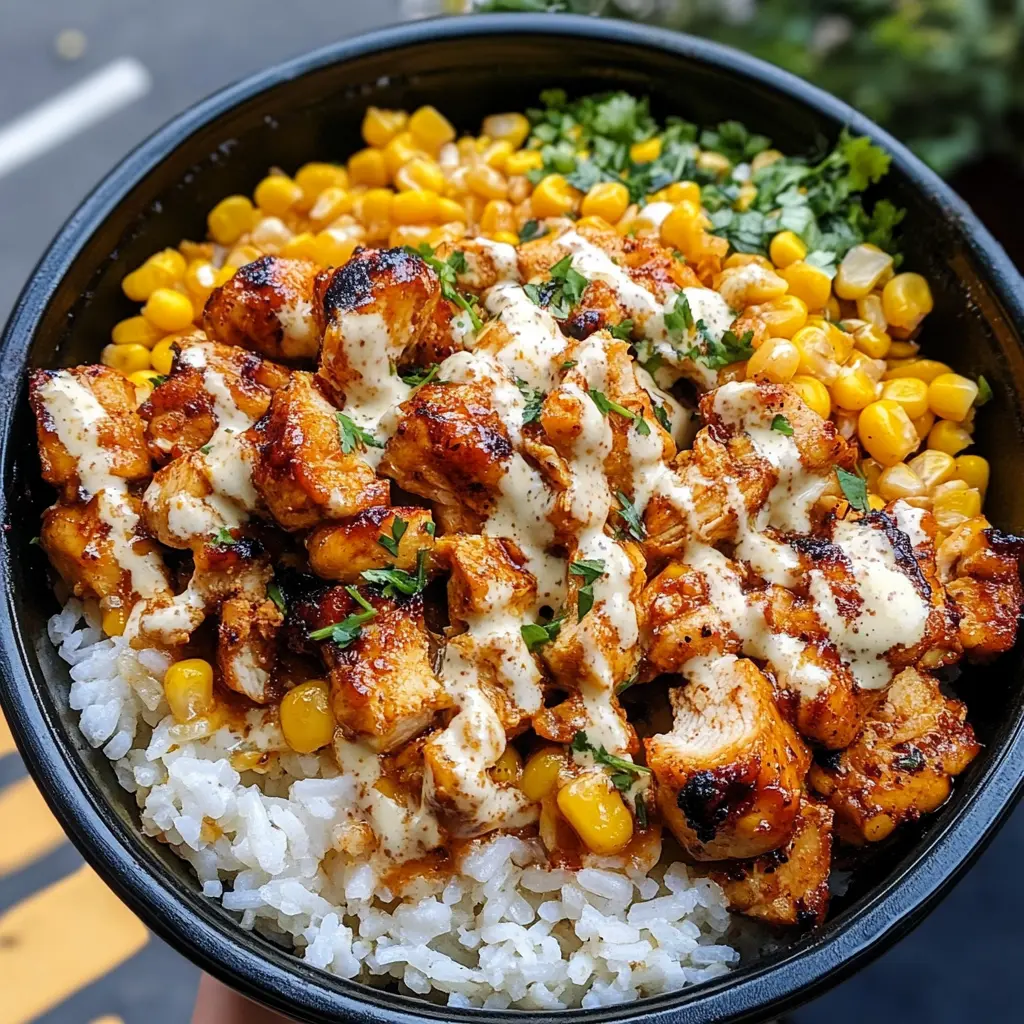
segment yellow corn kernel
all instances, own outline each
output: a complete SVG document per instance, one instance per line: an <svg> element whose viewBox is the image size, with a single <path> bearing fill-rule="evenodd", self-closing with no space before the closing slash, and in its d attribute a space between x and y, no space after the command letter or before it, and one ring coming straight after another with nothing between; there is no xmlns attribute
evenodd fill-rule
<svg viewBox="0 0 1024 1024"><path fill-rule="evenodd" d="M644 164L652 162L660 156L662 148L662 140L657 137L653 137L646 140L632 144L630 148L630 159L637 164Z"/></svg>
<svg viewBox="0 0 1024 1024"><path fill-rule="evenodd" d="M466 172L464 181L468 189L475 194L485 199L506 199L508 192L508 183L504 176L497 170L484 164L468 168Z"/></svg>
<svg viewBox="0 0 1024 1024"><path fill-rule="evenodd" d="M197 259L189 263L184 280L185 287L192 299L196 308L201 308L218 285L218 269L209 260Z"/></svg>
<svg viewBox="0 0 1024 1024"><path fill-rule="evenodd" d="M913 419L923 416L928 410L928 402L929 386L923 381L917 378L905 377L886 381L883 385L881 398L894 401L902 405L908 416Z"/></svg>
<svg viewBox="0 0 1024 1024"><path fill-rule="evenodd" d="M507 141L516 149L523 145L530 132L530 125L528 119L518 111L491 115L484 119L481 130L482 134L492 139Z"/></svg>
<svg viewBox="0 0 1024 1024"><path fill-rule="evenodd" d="M354 153L348 160L347 168L350 181L353 185L362 185L374 188L387 184L388 178L388 170L383 152L379 149L367 148Z"/></svg>
<svg viewBox="0 0 1024 1024"><path fill-rule="evenodd" d="M499 140L490 144L481 155L482 163L499 171L505 171L508 159L512 153L512 146L508 141Z"/></svg>
<svg viewBox="0 0 1024 1024"><path fill-rule="evenodd" d="M666 190L666 201L675 204L685 201L695 204L699 207L701 200L701 192L699 184L694 181L682 181L671 184Z"/></svg>
<svg viewBox="0 0 1024 1024"><path fill-rule="evenodd" d="M983 457L976 455L958 455L955 460L955 476L983 494L987 490L990 474L989 462Z"/></svg>
<svg viewBox="0 0 1024 1024"><path fill-rule="evenodd" d="M980 492L972 487L944 492L935 496L932 503L932 512L939 529L949 531L969 519L975 518L981 514L982 501Z"/></svg>
<svg viewBox="0 0 1024 1024"><path fill-rule="evenodd" d="M415 157L398 170L394 179L395 187L401 191L424 190L429 190L439 194L445 189L445 179L441 169L436 162L425 157Z"/></svg>
<svg viewBox="0 0 1024 1024"><path fill-rule="evenodd" d="M929 359L916 359L908 362L892 366L886 371L884 379L889 380L910 377L919 379L929 384L940 375L953 372L947 364Z"/></svg>
<svg viewBox="0 0 1024 1024"><path fill-rule="evenodd" d="M955 373L944 373L935 377L928 386L928 405L937 416L947 420L962 421L971 409L978 394L978 386L973 380Z"/></svg>
<svg viewBox="0 0 1024 1024"><path fill-rule="evenodd" d="M854 350L855 340L853 334L844 330L834 322L818 316L809 316L807 324L816 324L824 330L833 348L836 362L842 364L848 361Z"/></svg>
<svg viewBox="0 0 1024 1024"><path fill-rule="evenodd" d="M161 285L156 276L147 270L144 265L127 274L122 280L121 286L125 295L134 302L142 302L146 300L151 292Z"/></svg>
<svg viewBox="0 0 1024 1024"><path fill-rule="evenodd" d="M880 495L872 493L868 493L868 506L871 511L879 511L884 509L886 502Z"/></svg>
<svg viewBox="0 0 1024 1024"><path fill-rule="evenodd" d="M256 186L253 197L256 204L263 213L269 216L280 217L287 213L302 197L302 190L296 182L286 175L275 174L267 176Z"/></svg>
<svg viewBox="0 0 1024 1024"><path fill-rule="evenodd" d="M315 235L315 262L325 267L335 267L345 264L364 239L364 232L354 233L345 229L328 228Z"/></svg>
<svg viewBox="0 0 1024 1024"><path fill-rule="evenodd" d="M774 337L790 339L806 324L808 315L807 305L795 295L785 294L756 307L754 312L765 325L769 334Z"/></svg>
<svg viewBox="0 0 1024 1024"><path fill-rule="evenodd" d="M267 216L260 219L254 227L250 236L250 242L259 249L266 253L277 254L284 245L293 237L293 233L283 221L277 216Z"/></svg>
<svg viewBox="0 0 1024 1024"><path fill-rule="evenodd" d="M931 493L935 488L953 478L956 466L954 459L945 452L932 449L927 449L909 461L908 465L923 483L927 493Z"/></svg>
<svg viewBox="0 0 1024 1024"><path fill-rule="evenodd" d="M781 151L774 149L768 149L762 151L755 156L751 162L751 168L752 172L756 172L776 162L783 157Z"/></svg>
<svg viewBox="0 0 1024 1024"><path fill-rule="evenodd" d="M308 214L311 223L314 227L325 226L331 223L339 217L351 213L354 207L356 197L351 190L332 186L320 193Z"/></svg>
<svg viewBox="0 0 1024 1024"><path fill-rule="evenodd" d="M861 461L860 470L866 481L867 487L869 491L877 491L877 482L884 468L875 460L870 458L866 458Z"/></svg>
<svg viewBox="0 0 1024 1024"><path fill-rule="evenodd" d="M827 389L821 381L809 375L802 374L794 377L790 382L791 387L810 409L824 419L830 415L831 409L831 398Z"/></svg>
<svg viewBox="0 0 1024 1024"><path fill-rule="evenodd" d="M490 236L494 241L512 245L518 245L520 240L517 232L513 231L497 231Z"/></svg>
<svg viewBox="0 0 1024 1024"><path fill-rule="evenodd" d="M754 352L747 364L746 374L748 378L758 378L777 383L785 383L794 377L800 362L800 353L793 343L781 338L769 338Z"/></svg>
<svg viewBox="0 0 1024 1024"><path fill-rule="evenodd" d="M831 278L824 271L801 260L779 269L780 275L789 283L789 292L802 299L811 311L824 309L831 293Z"/></svg>
<svg viewBox="0 0 1024 1024"><path fill-rule="evenodd" d="M543 158L539 150L522 150L511 154L505 164L505 170L508 175L525 175L528 171L539 169L543 166Z"/></svg>
<svg viewBox="0 0 1024 1024"><path fill-rule="evenodd" d="M446 197L440 197L438 201L438 219L443 223L449 223L455 221L467 222L468 217L466 210L463 206L454 200Z"/></svg>
<svg viewBox="0 0 1024 1024"><path fill-rule="evenodd" d="M396 224L390 231L388 237L388 245L392 247L407 246L417 248L425 242L429 242L432 233L434 229L433 225L427 224Z"/></svg>
<svg viewBox="0 0 1024 1024"><path fill-rule="evenodd" d="M581 193L569 184L561 174L550 174L541 180L534 189L531 199L532 213L539 218L563 216L576 208L581 199Z"/></svg>
<svg viewBox="0 0 1024 1024"><path fill-rule="evenodd" d="M188 297L180 292L167 288L159 288L152 293L142 309L142 316L156 328L166 333L184 330L192 324L194 313L192 304Z"/></svg>
<svg viewBox="0 0 1024 1024"><path fill-rule="evenodd" d="M566 764L565 752L560 748L554 747L544 747L532 754L525 766L519 781L520 790L532 801L539 801L555 788L560 772Z"/></svg>
<svg viewBox="0 0 1024 1024"><path fill-rule="evenodd" d="M298 685L287 692L281 701L279 710L281 727L286 741L292 749L299 753L309 754L326 746L334 739L335 723L331 708L328 686L323 680L309 680Z"/></svg>
<svg viewBox="0 0 1024 1024"><path fill-rule="evenodd" d="M255 210L249 198L243 195L231 195L220 201L210 212L207 219L208 230L214 241L225 246L233 245L244 234L250 230L254 220Z"/></svg>
<svg viewBox="0 0 1024 1024"><path fill-rule="evenodd" d="M143 345L134 343L128 344L109 344L102 349L100 360L102 364L118 370L127 376L139 370L148 369L151 365L151 359L150 350Z"/></svg>
<svg viewBox="0 0 1024 1024"><path fill-rule="evenodd" d="M558 808L586 846L594 853L603 856L618 853L629 843L633 834L633 819L620 794L615 789L606 773L595 771L581 775L559 790L556 800Z"/></svg>
<svg viewBox="0 0 1024 1024"><path fill-rule="evenodd" d="M420 148L409 131L404 131L395 136L384 148L382 152L387 174L392 177L408 162L417 158L429 158L430 155Z"/></svg>
<svg viewBox="0 0 1024 1024"><path fill-rule="evenodd" d="M888 325L885 316L880 293L873 292L856 300L857 315L859 319L871 324L880 331L887 332Z"/></svg>
<svg viewBox="0 0 1024 1024"><path fill-rule="evenodd" d="M726 267L716 281L716 288L732 309L743 309L750 305L762 303L778 298L786 292L787 284L772 268L766 268L757 261L749 260L740 265L735 263Z"/></svg>
<svg viewBox="0 0 1024 1024"><path fill-rule="evenodd" d="M375 188L367 191L357 198L355 206L355 215L365 226L386 224L391 219L393 202L396 197L394 192L385 188Z"/></svg>
<svg viewBox="0 0 1024 1024"><path fill-rule="evenodd" d="M404 130L408 122L408 116L405 111L397 110L388 110L371 106L366 109L362 125L362 135L368 146L379 148L385 147L396 135Z"/></svg>
<svg viewBox="0 0 1024 1024"><path fill-rule="evenodd" d="M662 221L660 235L663 243L681 250L686 254L698 245L708 223L700 208L699 203L682 199Z"/></svg>
<svg viewBox="0 0 1024 1024"><path fill-rule="evenodd" d="M882 293L882 306L888 324L908 330L914 329L933 308L933 299L927 280L917 273L901 273L893 277L885 286Z"/></svg>
<svg viewBox="0 0 1024 1024"><path fill-rule="evenodd" d="M839 408L850 411L860 411L876 399L876 384L860 370L848 370L840 373L831 386L831 394L834 405Z"/></svg>
<svg viewBox="0 0 1024 1024"><path fill-rule="evenodd" d="M927 447L955 456L974 443L970 433L959 424L951 420L938 420L930 430L927 436Z"/></svg>
<svg viewBox="0 0 1024 1024"><path fill-rule="evenodd" d="M225 266L230 266L237 269L237 268L252 262L265 254L254 245L247 244L237 246L230 251L225 258Z"/></svg>
<svg viewBox="0 0 1024 1024"><path fill-rule="evenodd" d="M436 192L424 189L419 189L397 193L390 202L390 219L393 223L403 225L428 223L436 219L439 211L438 203L439 197Z"/></svg>
<svg viewBox="0 0 1024 1024"><path fill-rule="evenodd" d="M153 347L164 334L142 316L135 316L118 322L112 330L111 337L114 345L138 344L148 349Z"/></svg>
<svg viewBox="0 0 1024 1024"><path fill-rule="evenodd" d="M756 198L758 191L756 186L748 182L740 187L734 206L738 210L743 211L747 210Z"/></svg>
<svg viewBox="0 0 1024 1024"><path fill-rule="evenodd" d="M884 466L891 466L902 461L919 446L920 440L912 422L901 405L894 401L882 399L871 403L861 411L858 420L858 436L864 449L876 460Z"/></svg>
<svg viewBox="0 0 1024 1024"><path fill-rule="evenodd" d="M480 219L480 229L487 237L492 237L498 233L515 232L517 224L512 204L504 200L494 199L488 202L482 212ZM518 235L517 239L515 244L518 244Z"/></svg>
<svg viewBox="0 0 1024 1024"><path fill-rule="evenodd" d="M301 259L316 262L317 251L314 233L305 231L291 237L279 250L279 255L286 258Z"/></svg>
<svg viewBox="0 0 1024 1024"><path fill-rule="evenodd" d="M421 146L429 152L437 152L443 144L453 141L457 135L451 123L438 111L432 106L427 105L416 110L409 119L408 126L409 131L417 145Z"/></svg>
<svg viewBox="0 0 1024 1024"><path fill-rule="evenodd" d="M129 378L136 387L146 389L151 392L157 385L157 383L161 376L155 369L150 368L135 371L128 375Z"/></svg>
<svg viewBox="0 0 1024 1024"><path fill-rule="evenodd" d="M489 772L493 780L501 784L513 785L517 783L523 770L521 757L515 747L509 744Z"/></svg>
<svg viewBox="0 0 1024 1024"><path fill-rule="evenodd" d="M919 438L923 440L927 437L933 426L936 418L934 414L929 410L920 417L912 419L914 426Z"/></svg>
<svg viewBox="0 0 1024 1024"><path fill-rule="evenodd" d="M916 356L920 350L920 346L915 342L898 340L892 342L888 354L888 358L893 359L910 359Z"/></svg>
<svg viewBox="0 0 1024 1024"><path fill-rule="evenodd" d="M179 723L185 723L210 712L214 706L213 687L213 668L207 660L192 658L176 662L167 669L163 683L164 694L172 714Z"/></svg>
<svg viewBox="0 0 1024 1024"><path fill-rule="evenodd" d="M345 188L348 184L348 176L345 168L338 165L322 162L309 162L300 167L296 173L294 180L301 190L302 195L295 205L300 211L307 211L312 207L319 196L328 188Z"/></svg>
<svg viewBox="0 0 1024 1024"><path fill-rule="evenodd" d="M872 292L892 270L893 258L877 247L868 243L852 246L839 265L833 285L835 293L840 299L853 300L860 299Z"/></svg>
<svg viewBox="0 0 1024 1024"><path fill-rule="evenodd" d="M177 339L177 335L170 335L156 344L150 353L152 366L157 373L165 376L171 374L175 353L172 346Z"/></svg>
<svg viewBox="0 0 1024 1024"><path fill-rule="evenodd" d="M857 349L873 359L884 359L889 353L892 343L892 339L885 331L881 330L871 323L866 322L853 331L853 342Z"/></svg>
<svg viewBox="0 0 1024 1024"><path fill-rule="evenodd" d="M838 376L839 366L835 359L835 351L826 330L817 325L809 324L802 328L793 336L792 341L801 354L800 372L815 377L830 385Z"/></svg>
<svg viewBox="0 0 1024 1024"><path fill-rule="evenodd" d="M697 156L696 165L699 170L721 177L729 173L732 168L732 162L722 154L711 151L703 151Z"/></svg>
<svg viewBox="0 0 1024 1024"><path fill-rule="evenodd" d="M455 242L464 237L467 232L465 221L451 221L442 223L433 229L428 237L429 244L434 248L446 242Z"/></svg>
<svg viewBox="0 0 1024 1024"><path fill-rule="evenodd" d="M901 462L884 469L877 480L877 492L887 501L919 497L926 493L926 486L913 470L906 464Z"/></svg>
<svg viewBox="0 0 1024 1024"><path fill-rule="evenodd" d="M127 623L128 615L127 609L120 607L111 608L104 612L101 622L101 626L104 633L108 636L122 636Z"/></svg>
<svg viewBox="0 0 1024 1024"><path fill-rule="evenodd" d="M777 267L784 268L804 259L808 250L806 245L793 231L783 231L776 234L770 242L769 251L772 263Z"/></svg>
<svg viewBox="0 0 1024 1024"><path fill-rule="evenodd" d="M122 288L128 298L138 302L145 301L154 290L172 286L180 281L185 271L186 261L180 253L172 249L167 249L153 255L134 271L127 275L122 281Z"/></svg>
<svg viewBox="0 0 1024 1024"><path fill-rule="evenodd" d="M582 199L581 214L585 216L599 216L610 224L614 224L623 217L629 205L629 192L626 186L620 182L600 182L593 186Z"/></svg>

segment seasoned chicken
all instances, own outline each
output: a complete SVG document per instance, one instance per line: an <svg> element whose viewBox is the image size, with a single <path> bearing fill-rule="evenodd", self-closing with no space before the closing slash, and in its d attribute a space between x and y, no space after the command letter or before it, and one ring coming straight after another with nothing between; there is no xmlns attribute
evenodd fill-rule
<svg viewBox="0 0 1024 1024"><path fill-rule="evenodd" d="M363 571L391 567L413 572L417 569L418 554L422 550L430 551L434 544L433 521L429 510L413 506L389 506L379 505L364 510L344 521L324 523L310 531L305 540L311 568L320 577L345 583L359 583Z"/></svg>
<svg viewBox="0 0 1024 1024"><path fill-rule="evenodd" d="M755 857L781 846L792 834L811 755L779 712L770 683L751 661L730 656L692 661L683 669L689 683L670 692L675 719L671 732L645 739L646 759L657 781L658 806L664 821L690 856L699 861Z"/></svg>
<svg viewBox="0 0 1024 1024"><path fill-rule="evenodd" d="M432 669L428 634L424 623L422 596L392 599L369 590L363 594L372 611L361 607L344 586L325 591L312 611L304 615L312 633L348 621L357 631L355 638L345 644L350 629L336 640L329 633L320 637L320 651L328 670L333 710L337 723L350 739L363 739L372 749L382 752L393 751L429 727L438 712L453 705ZM351 616L361 616L361 622L352 623Z"/></svg>
<svg viewBox="0 0 1024 1024"><path fill-rule="evenodd" d="M774 925L804 927L821 924L825 919L829 902L828 880L831 860L833 812L823 805L806 798L801 803L792 836L785 845L752 860L731 862L713 869L709 874L723 889L732 909Z"/></svg>
<svg viewBox="0 0 1024 1024"><path fill-rule="evenodd" d="M366 446L349 423L340 423L336 408L321 394L313 374L296 370L287 384L274 394L268 413L248 431L246 438L254 450L253 483L276 522L288 531L308 528L325 519L342 519L375 505L389 503L390 484L378 478L362 454Z"/></svg>
<svg viewBox="0 0 1024 1024"><path fill-rule="evenodd" d="M213 291L206 303L203 313L203 325L210 338L225 344L252 350L270 358L287 360L310 359L316 355L321 337L313 308L314 282L319 268L309 261L272 256L263 256L252 262L241 266L227 282Z"/></svg>
<svg viewBox="0 0 1024 1024"><path fill-rule="evenodd" d="M952 778L962 772L981 749L966 718L966 707L958 701L943 696L935 678L909 667L898 675L868 720L856 741L847 748L824 756L810 768L809 782L835 812L837 834L845 841L858 844L878 841L889 835L899 824L935 810L949 797Z"/></svg>
<svg viewBox="0 0 1024 1024"><path fill-rule="evenodd" d="M138 411L146 424L146 438L151 456L160 463L198 449L210 441L223 418L233 421L240 414L254 421L266 412L272 393L286 383L289 375L287 370L244 349L206 341L200 331L178 342L179 353L168 379L158 386Z"/></svg>
<svg viewBox="0 0 1024 1024"><path fill-rule="evenodd" d="M513 452L512 444L499 416L492 408L489 389L482 383L469 384L427 384L416 390L410 399L401 406L398 424L386 447L380 470L406 490L434 502L436 515L446 532L479 532L482 521L494 510Z"/></svg>

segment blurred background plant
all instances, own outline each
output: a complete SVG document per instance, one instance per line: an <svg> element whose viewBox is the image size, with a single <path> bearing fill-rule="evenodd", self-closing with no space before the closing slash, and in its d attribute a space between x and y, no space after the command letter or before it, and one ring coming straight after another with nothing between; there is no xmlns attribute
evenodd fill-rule
<svg viewBox="0 0 1024 1024"><path fill-rule="evenodd" d="M732 45L790 70L842 98L898 136L946 177L974 159L996 155L1024 167L1024 0L404 0L409 16L476 11L568 11L632 19L682 30Z"/></svg>

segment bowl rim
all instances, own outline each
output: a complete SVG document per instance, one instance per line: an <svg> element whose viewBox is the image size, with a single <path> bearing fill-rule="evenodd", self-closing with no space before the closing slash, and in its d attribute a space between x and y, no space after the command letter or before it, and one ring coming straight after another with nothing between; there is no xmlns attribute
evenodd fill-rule
<svg viewBox="0 0 1024 1024"><path fill-rule="evenodd" d="M963 237L1019 335L1024 335L1024 281L1006 254L961 198L904 146L850 106L796 76L734 49L680 33L626 22L573 15L494 14L400 24L347 39L269 67L220 90L177 115L123 158L79 205L44 252L16 302L0 342L0 460L9 484L13 459L10 430L14 412L23 399L25 363L39 323L67 271L97 229L138 182L193 133L239 105L280 84L335 63L416 44L507 35L575 37L656 50L717 69L782 94L872 138L892 155L893 163ZM31 640L19 627L13 601L10 545L2 545L5 599L0 605L0 701L27 766L59 821L87 860L126 904L158 935L205 970L257 1001L300 1020L367 1019L384 1024L412 1024L419 1019L494 1021L493 1011L459 1010L357 986L313 968L264 940L254 941L218 908L209 913L158 864L142 870L131 846L137 827L129 828L93 787L84 765L37 698L37 685L26 665ZM844 911L817 932L763 962L691 989L595 1010L525 1011L533 1019L624 1020L642 1016L655 1024L753 1020L800 1002L859 968L915 926L973 862L1007 816L1024 788L1024 712L1019 712L1005 742L983 768L959 816L923 837L911 862L857 907ZM6 487L0 501L4 523L10 514Z"/></svg>

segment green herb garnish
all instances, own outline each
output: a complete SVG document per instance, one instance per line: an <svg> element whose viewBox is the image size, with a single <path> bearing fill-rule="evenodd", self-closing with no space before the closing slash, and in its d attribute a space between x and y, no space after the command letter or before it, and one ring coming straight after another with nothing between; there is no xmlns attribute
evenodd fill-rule
<svg viewBox="0 0 1024 1024"><path fill-rule="evenodd" d="M714 338L702 319L696 322L697 332L704 344L703 349L696 345L684 355L694 362L702 364L712 370L718 370L726 366L749 359L753 354L752 340L754 332L748 331L738 338L732 330L725 331L720 340Z"/></svg>
<svg viewBox="0 0 1024 1024"><path fill-rule="evenodd" d="M471 299L458 290L457 283L457 274L467 271L467 264L464 252L458 250L452 253L445 262L439 259L434 255L435 250L427 243L423 243L416 249L407 247L409 251L421 257L435 272L440 280L442 296L467 312L475 330L480 330L483 325Z"/></svg>
<svg viewBox="0 0 1024 1024"><path fill-rule="evenodd" d="M528 383L522 379L517 377L514 382L525 400L523 411L523 426L539 420L545 396L542 391L530 387Z"/></svg>
<svg viewBox="0 0 1024 1024"><path fill-rule="evenodd" d="M360 447L368 446L378 448L384 448L383 443L377 440L372 434L360 427L351 419L342 412L336 412L341 447L344 454L348 454Z"/></svg>
<svg viewBox="0 0 1024 1024"><path fill-rule="evenodd" d="M594 583L606 573L606 566L604 560L600 559L574 561L569 565L570 575L581 577L584 582L578 591L577 622L581 621L592 608L594 603Z"/></svg>
<svg viewBox="0 0 1024 1024"><path fill-rule="evenodd" d="M652 406L655 417L663 428L671 434L672 430L672 424L665 405L662 405L652 402Z"/></svg>
<svg viewBox="0 0 1024 1024"><path fill-rule="evenodd" d="M623 492L619 491L615 494L621 506L616 513L622 518L626 525L629 535L639 542L646 538L646 531L639 511Z"/></svg>
<svg viewBox="0 0 1024 1024"><path fill-rule="evenodd" d="M391 536L387 536L383 534L378 538L378 544L383 547L394 557L398 557L398 546L408 527L408 522L400 517L396 516L392 523Z"/></svg>
<svg viewBox="0 0 1024 1024"><path fill-rule="evenodd" d="M626 341L631 340L631 334L633 327L633 319L624 319L624 320L608 329L613 338Z"/></svg>
<svg viewBox="0 0 1024 1024"><path fill-rule="evenodd" d="M602 391L591 389L587 392L604 417L610 412L614 412L628 419L633 422L638 433L645 436L650 435L650 428L641 414L635 413L607 397Z"/></svg>
<svg viewBox="0 0 1024 1024"><path fill-rule="evenodd" d="M546 624L536 623L529 623L521 626L521 635L531 653L535 653L540 647L556 638L559 634L564 616L558 616Z"/></svg>
<svg viewBox="0 0 1024 1024"><path fill-rule="evenodd" d="M856 473L850 472L837 466L836 472L839 483L844 495L852 508L863 513L867 513L870 507L868 501L866 480Z"/></svg>
<svg viewBox="0 0 1024 1024"><path fill-rule="evenodd" d="M977 380L978 392L974 404L977 408L983 406L992 400L994 396L992 389L988 381L983 375L979 375Z"/></svg>
<svg viewBox="0 0 1024 1024"><path fill-rule="evenodd" d="M421 387L435 379L439 371L439 364L433 363L429 367L417 368L405 374L401 374L401 379L408 385L415 388Z"/></svg>
<svg viewBox="0 0 1024 1024"><path fill-rule="evenodd" d="M590 743L584 731L579 731L575 734L570 748L573 753L589 753L596 763L611 769L611 781L620 792L628 791L640 776L651 775L651 769L607 752L603 745L596 747Z"/></svg>
<svg viewBox="0 0 1024 1024"><path fill-rule="evenodd" d="M340 622L312 631L307 635L310 640L329 640L339 647L343 648L347 647L361 635L363 625L377 615L376 609L352 586L346 586L345 589L352 599L363 608L363 612L351 614Z"/></svg>
<svg viewBox="0 0 1024 1024"><path fill-rule="evenodd" d="M276 581L273 580L267 584L266 591L267 596L277 607L282 614L287 613L287 606L282 592L279 585Z"/></svg>
<svg viewBox="0 0 1024 1024"><path fill-rule="evenodd" d="M519 239L521 244L544 236L547 232L539 223L536 219L529 219L522 227L519 232Z"/></svg>
<svg viewBox="0 0 1024 1024"><path fill-rule="evenodd" d="M681 290L677 295L673 308L664 314L664 323L670 337L680 337L694 327L694 320L688 299Z"/></svg>
<svg viewBox="0 0 1024 1024"><path fill-rule="evenodd" d="M566 319L574 306L579 303L589 282L585 277L572 268L572 255L568 254L550 268L550 279L541 285L531 284L524 285L524 290L528 296L536 305L548 308L552 315L558 319Z"/></svg>
<svg viewBox="0 0 1024 1024"><path fill-rule="evenodd" d="M794 432L787 418L781 414L776 414L771 421L771 429L780 433L786 436L793 436Z"/></svg>
<svg viewBox="0 0 1024 1024"><path fill-rule="evenodd" d="M215 544L222 546L232 546L238 543L238 539L234 537L230 530L225 527L220 527L216 532L213 539Z"/></svg>
<svg viewBox="0 0 1024 1024"><path fill-rule="evenodd" d="M421 548L417 553L417 570L415 575L403 570L392 567L366 570L361 573L361 577L364 582L381 587L383 596L392 598L398 595L413 596L422 592L427 585L426 564L427 548Z"/></svg>

